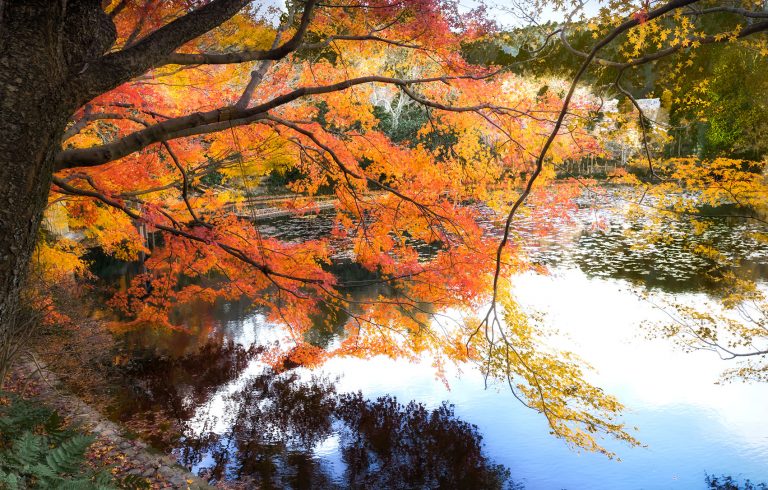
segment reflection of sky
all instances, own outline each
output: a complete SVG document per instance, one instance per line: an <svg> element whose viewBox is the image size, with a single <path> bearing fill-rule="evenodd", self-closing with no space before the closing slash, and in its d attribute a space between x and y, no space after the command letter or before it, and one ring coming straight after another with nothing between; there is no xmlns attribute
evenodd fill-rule
<svg viewBox="0 0 768 490"><path fill-rule="evenodd" d="M705 471L743 473L754 478L768 479L768 427L764 423L768 398L768 386L757 384L714 384L720 372L729 366L714 354L705 352L683 353L666 340L646 340L637 325L644 320L664 320L664 314L649 303L632 294L623 282L588 278L576 270L556 272L552 277L530 276L521 279L516 290L519 299L524 303L547 313L547 323L568 337L567 347L583 357L597 370L595 382L609 393L615 394L631 411L627 421L640 427L639 438L650 447L645 450L618 451L625 461L611 470L596 462L589 463L596 476L620 475L633 488L681 488L702 487L699 479ZM706 308L703 297L690 295L683 300L694 301Z"/></svg>
<svg viewBox="0 0 768 490"><path fill-rule="evenodd" d="M320 459L323 463L324 468L327 474L333 478L341 481L343 477L346 466L342 459L340 451L340 436L337 432L329 437L314 448L314 456ZM336 430L342 430L341 424L336 421Z"/></svg>
<svg viewBox="0 0 768 490"><path fill-rule="evenodd" d="M368 398L390 393L405 403L413 399L434 408L445 399L456 405L456 415L479 427L491 459L510 468L514 479L523 481L528 489L703 488L705 472L768 480L768 426L764 423L768 398L768 386L759 384L714 384L720 372L730 365L708 352L684 353L664 339L647 339L639 325L643 320L663 320L666 316L650 303L633 294L625 281L588 277L577 269L555 269L550 276L524 275L514 280L516 296L526 309L544 312L546 325L557 331L550 340L551 345L575 352L595 368L590 380L620 399L628 409L626 422L640 429L637 435L648 448L631 449L606 442L624 461L611 461L600 455L575 453L549 434L544 418L520 405L505 389L484 389L481 375L467 367L459 378L457 370L449 370L450 391L436 378L430 363L416 364L382 358L368 359L331 359L321 370L332 378L339 376L338 392L361 391ZM264 364L253 362L237 380L220 388L193 423L198 429L211 414L219 418L213 429L223 433L227 423L225 396L236 391L249 376L260 374ZM263 316L255 314L246 320L237 335L243 345L272 343L284 336L276 326L265 324ZM315 455L325 463L330 474L341 475L343 468L335 435L315 448ZM686 294L675 298L707 307L703 296Z"/></svg>

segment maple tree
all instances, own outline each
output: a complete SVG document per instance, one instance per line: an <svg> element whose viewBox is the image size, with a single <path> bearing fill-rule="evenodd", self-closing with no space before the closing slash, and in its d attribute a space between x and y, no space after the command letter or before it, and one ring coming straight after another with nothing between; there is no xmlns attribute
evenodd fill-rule
<svg viewBox="0 0 768 490"><path fill-rule="evenodd" d="M509 276L527 267L510 242L512 220L530 197L541 205L560 205L553 182L558 164L599 150L585 123L600 103L578 84L594 64L615 70L615 86L634 101L620 82L633 68L715 43L738 42L763 51L766 22L709 26L697 21L718 12L749 19L763 18L752 6L695 8L696 0L677 0L653 5L615 2L587 27L595 43L585 52L567 42L568 23L556 30L568 51L582 60L559 90L541 91L538 83L506 70L471 63L462 55L465 45L486 40L498 30L481 12L460 12L457 4L432 0L321 3L314 0L291 3L277 21L258 4L243 0L52 3L41 1L2 5L2 67L0 74L3 128L0 134L0 221L5 232L0 239L0 325L13 325L43 211L122 261L146 256L145 271L109 301L123 316L120 328L181 328L172 321L172 310L187 303L246 297L290 330L293 347L277 355L308 366L334 355L435 356L438 371L445 361L475 361L490 376L506 381L517 397L546 416L554 433L576 446L605 452L594 435L608 433L630 443L637 443L617 419L621 404L584 380L578 361L537 349L540 332L514 302L508 287ZM314 208L322 193L334 196L336 218L333 237L292 243L264 235L249 217L252 185L260 176L292 173L286 188L304 197L296 212ZM356 262L397 293L392 297L357 303L328 268L338 247L351 248ZM37 245L45 282L88 274L81 242L44 236ZM329 352L306 342L305 333L323 306L348 314L344 339ZM499 237L482 224L500 212L507 214ZM162 236L162 246L149 250L140 229ZM205 188L211 178L229 184L230 193ZM601 49L618 44L617 59L602 58ZM401 121L413 130L394 134ZM448 310L461 314L443 319Z"/></svg>
<svg viewBox="0 0 768 490"><path fill-rule="evenodd" d="M640 232L651 243L664 243L668 238L663 231L674 222L685 220L696 238L691 252L711 265L713 272L710 278L721 300L720 311L703 311L684 302L664 301L671 321L661 323L659 332L681 344L686 349L701 349L714 352L724 359L737 361L737 365L725 371L723 380L766 380L766 299L761 287L741 273L739 260L725 246L705 237L713 224L725 220L745 221L753 225L749 238L765 244L765 149L755 135L761 134L764 122L761 68L765 66L768 44L764 34L768 24L763 2L739 2L733 5L714 2L696 2L666 18L652 19L646 17L647 9L639 12L641 28L616 45L610 56L595 60L601 66L594 81L608 82L634 106L643 134L643 155L635 163L647 169L642 179L625 175L620 180L642 190L640 197L630 198L630 213L647 219ZM662 130L668 134L668 145L655 151L650 145L651 129L658 129L661 124L647 117L632 93L649 93L649 88L670 115L670 124ZM608 11L603 8L599 17L578 24L576 28L598 40L614 24ZM566 50L582 58L586 54L563 39ZM623 86L626 79L637 88L633 91ZM650 63L654 65L647 70L630 70ZM566 28L561 29L561 39L565 37Z"/></svg>

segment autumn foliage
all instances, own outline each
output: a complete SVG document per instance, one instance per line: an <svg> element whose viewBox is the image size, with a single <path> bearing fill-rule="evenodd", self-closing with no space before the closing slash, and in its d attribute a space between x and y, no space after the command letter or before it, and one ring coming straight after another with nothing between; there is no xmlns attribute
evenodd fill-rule
<svg viewBox="0 0 768 490"><path fill-rule="evenodd" d="M439 376L447 362L475 362L545 414L555 432L578 447L603 450L592 434L606 432L635 443L614 418L621 405L583 381L576 362L536 353L537 331L494 281L527 268L515 245L504 248L496 275L500 219L525 185L532 185L531 199L541 208L561 214L575 188L564 184L562 198L548 187L560 162L600 151L595 137L580 124L599 103L588 91L578 90L559 126L555 124L567 88L542 92L536 82L492 66L474 65L462 57L462 45L493 35L497 27L480 11L460 12L458 4L429 0L395 2L377 1L317 7L314 2L290 4L285 15L251 5L217 28L182 47L163 64L94 99L77 112L65 133L48 208L48 232L40 240L38 262L50 281L89 280L86 247L97 247L121 262L141 262L141 271L107 300L114 331L186 328L175 313L190 305L246 298L288 335L278 350L264 353L274 366L315 365L332 355L432 357ZM282 182L276 193L290 196L287 211L299 215L316 210L322 200L333 202L334 224L330 235L294 242L263 233L254 214L254 197L266 179ZM108 7L119 32L113 50L127 49L203 2L114 2ZM358 300L349 284L331 272L334 258L343 253L366 271L371 282L388 286L390 295ZM310 344L307 333L328 310L347 315L340 341L328 350ZM494 298L507 319L479 335L480 314ZM536 153L555 130L556 138L536 174ZM398 133L399 124L413 129Z"/></svg>
<svg viewBox="0 0 768 490"><path fill-rule="evenodd" d="M432 358L439 376L447 362L472 362L546 417L554 433L577 447L606 452L598 438L606 433L636 445L618 417L622 405L585 381L578 360L537 348L542 331L517 306L509 291L510 277L528 267L510 227L513 216L530 212L532 203L540 213L563 218L583 182L554 182L561 163L604 152L594 121L602 100L577 83L591 62L621 69L614 85L620 93L629 94L620 83L625 70L643 64L645 51L674 53L751 34L739 26L715 35L699 29L677 9L691 2L679 1L652 8L629 4L585 26L597 43L588 53L569 48L584 60L572 81L550 76L546 83L491 64L470 62L466 46L497 40L500 30L481 9L469 11L453 1L430 0L341 2L325 3L288 2L285 13L252 3L214 29L167 54L149 70L96 97L78 110L65 130L49 200L47 233L40 238L38 263L49 281L88 280L87 247L97 247L119 261L140 263L141 271L107 300L114 332L145 329L184 330L178 311L196 304L246 299L287 335L279 349L264 354L276 369L299 365L314 366L335 355ZM201 1L112 1L106 8L118 31L111 53L131 52L170 25L217 3ZM281 239L263 231L254 204L268 181L290 215L318 212L322 203L332 203L333 225L329 234L306 240ZM367 273L366 283L386 286L389 294L361 300L353 294L360 281L348 281L333 273L333 265L342 254ZM682 159L654 169L650 152L645 151L652 178L669 171L678 191L681 180L697 186L695 163ZM330 311L344 313L343 331L331 348L322 348L306 340L318 323L333 329ZM708 167L722 179L735 175L727 160L714 160ZM616 61L599 57L597 51L616 38L620 47ZM748 176L735 191L746 192L759 183ZM619 171L621 178L640 186L641 181ZM663 185L656 187L659 196L675 194Z"/></svg>

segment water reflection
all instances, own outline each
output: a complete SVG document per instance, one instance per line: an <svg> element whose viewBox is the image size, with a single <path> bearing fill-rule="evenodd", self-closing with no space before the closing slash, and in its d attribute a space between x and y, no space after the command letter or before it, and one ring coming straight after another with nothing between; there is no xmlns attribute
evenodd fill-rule
<svg viewBox="0 0 768 490"><path fill-rule="evenodd" d="M187 423L221 386L236 380L257 354L263 351L262 347L255 345L245 347L230 339L223 342L211 342L195 349L194 353L178 356L165 354L160 356L145 348L134 348L130 353L129 361L121 367L121 384L115 386L110 411L112 417L141 432L144 437L157 448L169 449L176 444L187 428Z"/></svg>
<svg viewBox="0 0 768 490"><path fill-rule="evenodd" d="M751 478L761 478L768 447L761 409L768 397L764 386L713 386L721 367L706 355L688 355L673 351L669 345L643 339L636 329L641 321L662 315L631 292L631 285L642 285L705 305L719 269L691 250L699 243L714 243L738 263L742 277L767 278L768 250L752 240L747 222L718 223L693 240L688 222L670 223L664 242L649 243L639 223L626 222L620 209L593 208L584 202L572 221L556 220L547 236L538 235L523 219L518 228L519 240L532 261L551 267L550 278L531 274L513 281L524 306L549 313L546 320L564 333L556 339L600 370L595 383L620 397L634 412L629 416L650 448L621 455L625 462L619 464L591 455L574 455L549 436L541 417L522 408L507 392L483 392L481 378L471 371L451 378L451 392L435 381L429 359L422 364L395 363L379 359L333 359L313 376L302 368L279 375L265 370L252 356L284 335L246 302L220 302L179 312L187 332L138 331L125 336L123 346L136 360L126 367L125 383L113 413L125 420L172 427L177 435L152 439L161 447L178 449L181 461L217 479L236 478L267 488L498 488L509 484L508 472L486 458L481 449L480 431L457 418L452 409L439 405L446 398L456 403L458 416L481 426L489 456L508 467L531 488L702 488L705 471L742 471ZM370 273L354 265L339 244L332 273L359 286L346 291L356 301L397 295L396 287L372 281ZM332 215L311 218L292 218L262 226L262 231L286 239L316 238L331 231ZM337 339L349 313L330 308L322 312L307 339L316 346L328 347ZM417 399L424 404L398 405L393 397L405 400ZM366 398L346 393L362 389Z"/></svg>
<svg viewBox="0 0 768 490"><path fill-rule="evenodd" d="M231 341L223 345L210 344L200 349L198 353L177 358L139 358L124 367L126 383L116 397L115 412L128 422L141 419L145 430L153 422L161 426L148 437L158 447L176 447L180 462L211 481L234 480L259 488L329 489L346 488L387 488L482 489L523 488L511 482L508 469L489 461L483 451L482 438L477 428L457 418L451 405L444 404L429 410L421 403L411 402L404 406L390 395L367 401L360 393L337 393L334 381L316 376L303 379L294 371L279 373L265 367L259 374L243 377L258 348L246 348ZM223 397L223 404L210 403L219 388L235 381L236 389ZM330 464L318 455L330 451L338 456L337 466ZM176 432L175 437L168 437L171 427L161 425L172 422Z"/></svg>
<svg viewBox="0 0 768 490"><path fill-rule="evenodd" d="M698 245L712 245L737 264L736 272L744 279L759 280L768 279L768 250L753 234L755 223L748 220L727 217L732 209L705 209L707 216L724 215L720 218L711 220L708 227L703 233L695 233L691 220L685 217L664 223L663 240L650 236L643 219L627 219L627 203L620 196L624 189L613 191L609 191L597 201L586 196L576 199L577 208L567 220L561 216L549 217L534 213L528 216L520 215L515 224L516 241L532 262L552 267L578 267L590 276L626 280L638 285L673 293L700 291L716 292L718 285L717 279L725 270L718 264L695 252ZM333 226L334 216L330 212L311 217L291 217L260 225L265 233L286 240L313 239L328 236ZM344 243L337 243L335 258L338 262L335 272L343 274L347 265L352 264ZM489 219L484 225L491 234L500 235L499 223L491 220L489 214ZM436 249L426 244L419 248L421 254L427 256ZM660 231L651 229L651 233Z"/></svg>
<svg viewBox="0 0 768 490"><path fill-rule="evenodd" d="M727 218L711 220L705 231L697 233L690 219L683 217L664 223L663 237L651 236L658 233L641 218L628 218L626 201L619 197L623 190L605 193L598 201L583 196L576 199L577 208L567 217L535 214L519 215L513 232L515 241L531 262L557 268L577 267L592 277L623 279L644 287L673 293L690 292L717 292L719 277L730 268L714 262L695 250L702 245L713 246L729 260L736 264L735 271L741 278L749 280L768 280L768 250L754 234L754 221ZM286 217L259 223L260 230L265 235L289 242L324 238L330 240L333 261L329 269L342 284L359 284L344 291L356 301L365 301L379 296L392 297L396 291L387 284L375 284L377 277L354 262L348 239L334 238L331 233L335 222L335 214L329 210L316 215ZM113 288L124 289L141 268L139 264L125 264L93 251L89 257L95 273ZM416 247L422 258L432 257L439 249L438 245L423 243ZM489 217L483 225L490 235L501 235L500 223ZM177 317L187 322L208 312L183 311ZM727 209L709 210L708 215L729 214ZM339 311L325 313L340 315L339 324L346 320Z"/></svg>
<svg viewBox="0 0 768 490"><path fill-rule="evenodd" d="M198 431L186 439L180 454L181 463L193 467L212 481L235 479L262 488L311 488L313 482L318 486L326 486L331 478L312 456L311 449L328 436L332 429L331 416L335 407L333 384L317 378L303 384L292 373L280 375L266 369L262 374L254 376L244 382L242 388L227 396L223 410L217 407L216 413L198 414L197 423L202 425ZM223 423L230 428L222 434L205 430L222 423L216 418L225 414L228 419Z"/></svg>
<svg viewBox="0 0 768 490"><path fill-rule="evenodd" d="M607 193L598 203L584 197L577 199L578 209L572 215L572 220L559 220L547 227L547 234L543 236L534 232L542 218L535 215L518 223L520 243L532 261L552 267L563 268L577 267L590 277L621 279L643 287L672 293L705 292L716 294L721 285L718 280L726 271L733 270L739 277L749 280L768 280L768 251L754 235L754 222L725 217L710 221L705 231L697 233L691 219L684 217L664 222L662 231L640 218L627 218L627 203L617 197L617 193ZM700 245L712 246L736 264L735 270L714 262L696 251ZM717 210L727 216L729 210ZM715 214L711 209L707 215Z"/></svg>
<svg viewBox="0 0 768 490"><path fill-rule="evenodd" d="M225 413L230 414L227 424L228 430L221 434L210 432L186 441L180 460L213 480L235 479L263 488L384 488L485 489L522 488L509 481L509 471L502 466L491 463L483 454L480 434L476 427L456 418L452 407L446 404L432 410L419 403L399 404L395 398L386 396L373 401L364 399L361 394L337 394L334 383L318 377L303 381L294 373L279 374L267 370L245 381L241 389L227 396ZM339 455L338 466L324 464L318 454L331 448Z"/></svg>
<svg viewBox="0 0 768 490"><path fill-rule="evenodd" d="M711 475L707 475L706 480L707 487L711 490L764 490L768 489L768 484L764 483L755 483L747 479L743 482L728 475L717 476Z"/></svg>

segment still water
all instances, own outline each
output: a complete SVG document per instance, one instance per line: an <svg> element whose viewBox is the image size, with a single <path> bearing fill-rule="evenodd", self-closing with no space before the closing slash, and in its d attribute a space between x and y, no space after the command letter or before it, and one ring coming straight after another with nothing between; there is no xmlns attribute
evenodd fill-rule
<svg viewBox="0 0 768 490"><path fill-rule="evenodd" d="M163 410L180 425L183 437L164 444L175 449L182 463L215 479L234 479L268 488L486 488L569 489L706 489L705 474L726 474L755 481L768 481L768 385L756 384L716 384L718 375L730 365L708 352L685 353L665 339L649 338L641 322L666 319L656 300L672 299L705 307L713 301L705 274L709 264L687 251L685 223L669 227L665 244L636 247L619 212L598 211L584 201L573 222L555 222L545 238L528 235L524 221L518 229L530 259L548 266L549 274L526 273L514 278L514 293L524 308L541 313L554 331L549 344L575 352L593 367L588 379L616 397L627 407L625 420L646 447L634 448L603 441L622 461L571 450L550 434L544 417L522 406L503 386L484 387L482 376L470 367L448 370L448 386L436 379L429 358L418 364L381 358L367 360L336 358L316 369L298 368L276 377L256 357L258 349L284 337L281 326L266 324L263 314L238 303L220 304L188 321L194 332L125 339L132 349L161 345L165 365L157 369L157 358L130 372L138 382L115 410L117 418ZM711 228L708 235L741 262L739 273L762 281L768 260L760 245L750 240L748 223L732 223ZM301 239L325 233L331 220L326 216L282 220L264 225L261 231L287 239ZM654 303L638 294L639 289L654 291ZM194 329L202 323L214 324L214 328ZM347 267L344 257L339 257L339 269Z"/></svg>

